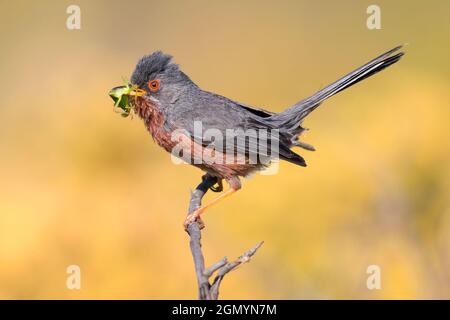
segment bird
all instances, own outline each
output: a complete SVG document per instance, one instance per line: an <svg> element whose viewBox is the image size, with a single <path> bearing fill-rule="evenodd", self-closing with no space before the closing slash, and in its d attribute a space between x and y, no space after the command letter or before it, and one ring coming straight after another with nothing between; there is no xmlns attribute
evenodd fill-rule
<svg viewBox="0 0 450 320"><path fill-rule="evenodd" d="M304 119L327 99L363 80L398 62L404 54L400 45L384 53L308 97L303 99L281 112L277 113L238 102L218 94L201 89L173 60L172 56L159 51L144 56L138 61L129 81L124 85L115 87L109 91L110 97L114 100L116 108L126 117L132 112L140 118L156 143L168 152L174 154L174 150L182 147L182 151L174 155L206 172L203 178L214 179L215 184L210 189L215 192L223 192L223 179L228 183L229 189L189 214L184 222L185 229L196 220L203 229L204 224L200 216L211 206L241 189L241 179L266 168L276 159L286 161L302 167L306 166L305 158L292 150L295 146L314 152L314 147L300 140L301 134L306 130L302 125ZM250 141L243 133L253 130L261 135ZM228 132L234 132L232 143L224 143ZM211 161L203 156L209 152L213 159L223 161ZM205 135L208 130L215 130L215 136ZM268 145L275 150L274 154L267 152ZM235 143L239 138L243 139L244 143Z"/></svg>

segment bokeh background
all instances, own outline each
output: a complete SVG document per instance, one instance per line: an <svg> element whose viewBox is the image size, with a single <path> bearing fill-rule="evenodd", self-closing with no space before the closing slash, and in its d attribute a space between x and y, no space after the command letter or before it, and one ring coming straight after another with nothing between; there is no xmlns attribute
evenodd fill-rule
<svg viewBox="0 0 450 320"><path fill-rule="evenodd" d="M305 299L450 298L450 148L448 122L450 114L449 1L376 1L382 11L382 30L368 30L366 25L368 1L19 1L1 1L0 101L0 298L62 298L189 299L198 296L187 236L182 229L190 191L199 182L201 171L186 165L172 165L169 155L155 145L138 119L124 119L114 113L107 91L130 75L139 57L159 49L172 54L185 72L204 89L250 104L278 112L397 44L408 43L406 56L400 63L327 101L303 123L311 129L303 140L318 147L316 152L301 151L309 165L306 169L282 162L278 175L253 177L245 181L242 191L208 212L203 237L207 264L224 257L235 258L262 239L266 243L251 263L234 272L222 283L221 298ZM73 3L81 7L81 30L66 30L66 8ZM366 289L367 267L374 264L381 267L382 289L373 291ZM81 290L66 289L66 267L73 264L81 267Z"/></svg>

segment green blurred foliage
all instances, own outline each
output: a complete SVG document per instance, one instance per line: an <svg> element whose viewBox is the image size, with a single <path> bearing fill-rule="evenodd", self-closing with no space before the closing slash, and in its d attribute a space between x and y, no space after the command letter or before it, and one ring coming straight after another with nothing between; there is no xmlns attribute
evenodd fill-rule
<svg viewBox="0 0 450 320"><path fill-rule="evenodd" d="M124 119L113 112L108 90L121 83L121 76L129 77L139 56L161 49L173 55L182 68L200 87L248 103L278 112L394 45L408 43L405 58L397 65L327 101L304 122L311 129L303 139L317 147L317 152L302 152L310 166L303 168L283 163L277 176L254 176L245 182L243 190L205 215L204 248L209 264L224 256L235 257L262 239L265 244L250 265L245 265L223 282L222 298L359 298L450 298L450 144L448 136L450 82L448 1L378 1L382 11L382 29L371 31L366 28L366 9L371 1L94 1L81 1L82 29L70 32L65 26L67 1L18 1L1 3L0 85L2 89L0 116L0 298L196 298L196 283L186 235L182 228L190 190L199 182L201 172L191 166L171 164L169 155L155 145L138 119ZM375 263L382 269L382 290L371 291L366 288L366 268ZM82 274L81 291L66 289L66 266L79 264Z"/></svg>

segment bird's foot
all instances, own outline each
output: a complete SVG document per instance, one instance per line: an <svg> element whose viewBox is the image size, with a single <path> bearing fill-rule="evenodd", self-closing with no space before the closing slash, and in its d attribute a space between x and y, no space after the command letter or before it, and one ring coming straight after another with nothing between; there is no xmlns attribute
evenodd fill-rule
<svg viewBox="0 0 450 320"><path fill-rule="evenodd" d="M197 222L199 226L200 229L202 229L206 226L205 225L203 221L200 217L200 214L204 211L200 208L199 208L187 216L183 224L184 227L186 231L187 231L190 224L194 222Z"/></svg>

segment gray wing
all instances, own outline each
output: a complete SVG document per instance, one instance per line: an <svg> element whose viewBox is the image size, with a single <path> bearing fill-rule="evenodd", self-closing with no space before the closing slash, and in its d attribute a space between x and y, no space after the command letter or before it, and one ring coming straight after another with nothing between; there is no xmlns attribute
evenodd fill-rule
<svg viewBox="0 0 450 320"><path fill-rule="evenodd" d="M229 154L239 154L263 162L277 155L282 159L304 166L306 165L303 158L290 150L288 145L283 143L278 131L268 125L263 119L271 116L273 113L236 102L216 94L200 90L195 96L195 101L188 94L179 99L173 107L175 112L170 112L167 121L173 128L183 128L188 132L193 140L205 146L209 146ZM269 152L272 146L278 146L277 154L273 155Z"/></svg>

